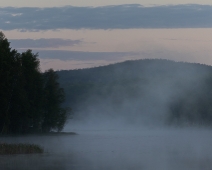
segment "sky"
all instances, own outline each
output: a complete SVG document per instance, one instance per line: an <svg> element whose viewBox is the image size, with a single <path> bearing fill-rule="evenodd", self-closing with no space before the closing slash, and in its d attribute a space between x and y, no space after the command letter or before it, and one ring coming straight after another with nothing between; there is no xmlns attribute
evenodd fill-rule
<svg viewBox="0 0 212 170"><path fill-rule="evenodd" d="M61 1L55 0L42 0L42 3L41 1L31 0L14 0L16 1L1 0L1 4L0 6L5 7L5 6L22 7L49 7L64 6L68 5L75 6L91 6L95 7L100 6L117 5L126 4L140 4L145 6L160 5L169 5L188 4L197 4L212 5L212 1L210 0L164 0L106 0L108 1L102 0L59 0Z"/></svg>
<svg viewBox="0 0 212 170"><path fill-rule="evenodd" d="M15 1L1 0L0 7L0 29L6 36L11 43L11 47L16 49L21 52L31 48L34 53L38 52L42 71L51 68L58 70L63 70L87 68L101 66L124 61L149 58L158 58L179 61L212 65L212 0L178 0L174 1L162 0L110 0L106 1L100 0L60 0L44 0L40 2L33 0L17 0Z"/></svg>

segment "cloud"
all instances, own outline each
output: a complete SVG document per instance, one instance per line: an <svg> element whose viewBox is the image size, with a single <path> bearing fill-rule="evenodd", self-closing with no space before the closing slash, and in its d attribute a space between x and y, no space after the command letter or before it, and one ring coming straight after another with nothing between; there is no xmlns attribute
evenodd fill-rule
<svg viewBox="0 0 212 170"><path fill-rule="evenodd" d="M33 8L29 7L21 8L16 8L10 7L0 8L0 17L1 29L5 30L9 30L18 29L22 31L26 31L28 30L33 31L55 29L80 29L84 28L89 29L118 29L141 28L205 28L212 27L212 6L206 5L184 5L162 6L145 7L138 5L117 5L117 6L91 7L76 7L70 6L50 8Z"/></svg>
<svg viewBox="0 0 212 170"><path fill-rule="evenodd" d="M64 70L75 69L88 68L106 65L123 61L135 58L138 58L135 56L139 56L139 54L134 52L93 52L73 51L53 50L38 50L40 51L33 50L33 53L38 53L38 58L40 59L41 63L41 69L42 71L46 70L50 68L54 68L56 70Z"/></svg>
<svg viewBox="0 0 212 170"><path fill-rule="evenodd" d="M38 50L40 51L33 50L34 53L38 52L39 56L39 58L44 59L57 59L65 61L69 60L80 61L91 61L102 60L106 61L115 62L128 56L133 56L138 55L138 53L132 52L92 52L74 51L55 50Z"/></svg>
<svg viewBox="0 0 212 170"><path fill-rule="evenodd" d="M113 62L101 60L96 60L88 62L76 60L70 60L66 61L57 59L40 59L41 62L40 65L42 71L49 70L47 69L53 68L55 70L65 70L76 69L89 68L102 66L112 64Z"/></svg>
<svg viewBox="0 0 212 170"><path fill-rule="evenodd" d="M41 38L43 39L35 39L37 40L31 39L10 39L11 45L15 48L26 48L24 49L33 48L57 48L67 46L72 46L77 45L83 43L83 41L82 40L78 40L62 39L57 38L45 39Z"/></svg>

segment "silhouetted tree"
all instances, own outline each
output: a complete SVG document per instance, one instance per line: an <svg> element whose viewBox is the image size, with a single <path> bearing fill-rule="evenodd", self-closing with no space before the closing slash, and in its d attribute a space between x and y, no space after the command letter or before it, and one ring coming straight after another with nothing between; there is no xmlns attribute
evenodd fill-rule
<svg viewBox="0 0 212 170"><path fill-rule="evenodd" d="M17 59L19 55L16 50L11 50L10 45L10 44L1 31L0 34L0 81L0 129L2 133L6 133L9 131L10 119L11 114L10 113L11 105L11 101L13 92L16 82L17 77L16 73L17 69Z"/></svg>
<svg viewBox="0 0 212 170"><path fill-rule="evenodd" d="M13 107L11 107L12 116L11 119L11 131L15 133L27 133L32 130L34 131L38 128L40 123L39 123L42 119L42 94L43 92L42 75L39 69L39 61L37 57L37 54L33 54L30 49L24 53L23 52L19 58L17 76L17 81L16 85L14 89L12 100Z"/></svg>
<svg viewBox="0 0 212 170"><path fill-rule="evenodd" d="M27 51L20 54L15 50L11 50L10 44L1 31L0 33L0 101L0 132L5 134L8 133L26 133L43 131L46 132L53 130L61 131L62 130L67 118L67 114L66 109L62 108L61 104L63 103L64 99L64 94L63 89L59 87L58 79L58 75L51 69L45 72L46 73L41 73L40 68L40 63L38 58L38 54L33 54L31 50L27 50Z"/></svg>
<svg viewBox="0 0 212 170"><path fill-rule="evenodd" d="M48 69L44 74L44 104L45 102L44 111L44 117L42 125L42 130L45 132L49 132L50 130L54 130L61 131L67 118L67 113L65 109L61 107L61 105L64 101L65 98L64 91L60 86L58 82L58 76L54 70L52 69Z"/></svg>

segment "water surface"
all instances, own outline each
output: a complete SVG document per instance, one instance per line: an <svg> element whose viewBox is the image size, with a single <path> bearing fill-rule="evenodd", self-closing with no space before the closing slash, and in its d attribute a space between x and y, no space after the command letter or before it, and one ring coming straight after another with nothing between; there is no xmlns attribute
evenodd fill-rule
<svg viewBox="0 0 212 170"><path fill-rule="evenodd" d="M84 170L96 170L103 169L126 170L130 169L147 170L177 170L181 169L186 170L211 170L212 166L212 137L211 130L191 128L181 129L147 128L102 129L74 128L78 135L48 136L6 137L0 139L1 141L10 142L25 142L39 144L45 148L45 153L41 155L20 155L0 156L0 170L24 169L57 170L61 169Z"/></svg>

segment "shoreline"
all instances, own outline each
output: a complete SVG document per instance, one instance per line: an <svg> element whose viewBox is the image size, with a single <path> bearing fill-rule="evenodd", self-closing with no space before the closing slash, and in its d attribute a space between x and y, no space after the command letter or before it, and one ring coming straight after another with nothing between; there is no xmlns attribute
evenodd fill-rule
<svg viewBox="0 0 212 170"><path fill-rule="evenodd" d="M0 138L3 137L21 137L36 136L59 136L74 135L78 135L77 133L73 132L50 132L48 133L38 133L24 134L9 134L1 135L0 133Z"/></svg>

